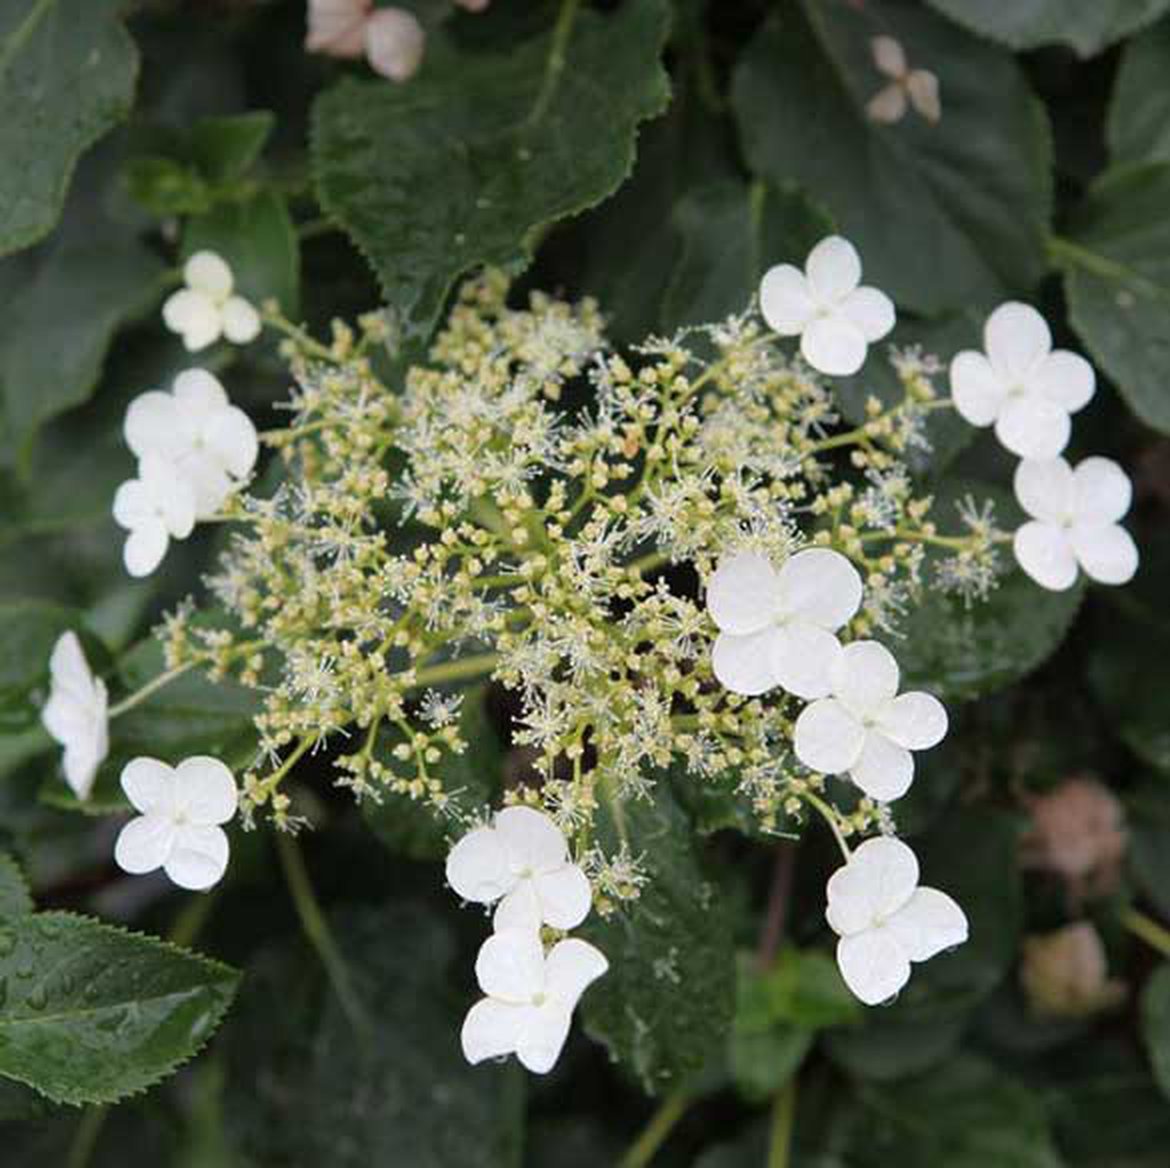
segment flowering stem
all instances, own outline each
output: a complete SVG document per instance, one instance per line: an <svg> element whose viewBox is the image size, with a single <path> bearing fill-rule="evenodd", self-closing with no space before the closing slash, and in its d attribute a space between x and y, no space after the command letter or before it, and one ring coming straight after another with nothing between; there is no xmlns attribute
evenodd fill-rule
<svg viewBox="0 0 1170 1168"><path fill-rule="evenodd" d="M160 674L124 699L119 703L109 709L107 716L111 719L115 718L139 705L157 691L189 670L196 662L189 661Z"/></svg>
<svg viewBox="0 0 1170 1168"><path fill-rule="evenodd" d="M331 351L313 338L301 328L293 324L277 311L266 309L260 313L264 322L295 341L308 353L322 360L336 364L336 359Z"/></svg>
<svg viewBox="0 0 1170 1168"><path fill-rule="evenodd" d="M1146 915L1133 908L1126 908L1119 913L1119 921L1129 931L1144 941L1166 958L1170 958L1170 931Z"/></svg>
<svg viewBox="0 0 1170 1168"><path fill-rule="evenodd" d="M810 791L805 790L800 794L824 819L832 831L846 861L850 860L851 852L840 830L836 811L824 801Z"/></svg>
<svg viewBox="0 0 1170 1168"><path fill-rule="evenodd" d="M619 1163L619 1168L642 1168L650 1163L655 1154L685 1113L691 1100L689 1095L678 1093L667 1098L651 1117L647 1124Z"/></svg>
<svg viewBox="0 0 1170 1168"><path fill-rule="evenodd" d="M757 965L762 970L767 969L772 963L782 940L791 892L797 849L790 840L779 840L776 846L773 873L767 906L757 951Z"/></svg>
<svg viewBox="0 0 1170 1168"><path fill-rule="evenodd" d="M527 119L529 125L536 125L542 120L554 95L566 62L566 52L574 21L579 5L579 0L563 0L554 29L551 46L541 89Z"/></svg>
<svg viewBox="0 0 1170 1168"><path fill-rule="evenodd" d="M777 1094L773 1108L771 1134L767 1164L767 1168L789 1168L792 1138L794 1126L797 1089L797 1079L795 1073Z"/></svg>
<svg viewBox="0 0 1170 1168"><path fill-rule="evenodd" d="M499 653L485 653L438 664L417 672L415 686L434 685L478 676L492 671L499 662Z"/></svg>
<svg viewBox="0 0 1170 1168"><path fill-rule="evenodd" d="M301 851L292 833L280 830L276 835L278 854L292 900L304 933L320 959L344 1013L357 1034L365 1041L369 1034L368 1021L361 1003L353 989L348 970L313 891Z"/></svg>

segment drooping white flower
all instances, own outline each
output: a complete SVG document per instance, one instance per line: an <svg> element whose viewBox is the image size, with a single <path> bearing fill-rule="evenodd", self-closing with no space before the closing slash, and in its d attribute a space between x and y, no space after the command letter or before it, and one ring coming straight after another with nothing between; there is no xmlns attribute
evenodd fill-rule
<svg viewBox="0 0 1170 1168"><path fill-rule="evenodd" d="M168 328L182 337L185 347L192 352L208 347L222 336L235 344L245 344L254 340L261 330L260 317L252 304L241 296L233 294L234 282L232 271L223 258L214 252L203 250L193 254L184 265L184 287L172 294L163 304L163 318Z"/></svg>
<svg viewBox="0 0 1170 1168"><path fill-rule="evenodd" d="M493 917L496 930L522 927L537 930L542 923L563 930L574 928L588 915L592 898L589 882L583 871L569 860L568 847L563 833L547 815L528 807L509 807L497 812L492 825L473 829L458 841L447 857L446 877L453 890L466 900L484 904L500 902Z"/></svg>
<svg viewBox="0 0 1170 1168"><path fill-rule="evenodd" d="M1130 480L1116 462L1102 457L1089 457L1072 469L1066 459L1024 460L1017 467L1014 478L1015 494L1021 506L1033 518L1017 529L1013 542L1015 557L1025 572L1044 588L1060 592L1074 585L1079 568L1100 584L1121 585L1133 578L1139 563L1139 552L1130 534L1119 523L1130 507L1132 492Z"/></svg>
<svg viewBox="0 0 1170 1168"><path fill-rule="evenodd" d="M308 0L308 30L305 46L308 51L352 59L365 55L372 68L393 81L405 81L417 72L424 54L426 37L425 30L412 12L399 7L374 8L372 0Z"/></svg>
<svg viewBox="0 0 1170 1168"><path fill-rule="evenodd" d="M944 738L948 723L945 709L935 697L918 691L898 694L899 670L893 655L877 641L858 641L846 646L829 667L830 695L810 704L799 715L794 730L794 748L798 758L809 768L828 774L848 773L853 782L872 799L887 802L903 796L912 783L914 766L911 751L931 748Z"/></svg>
<svg viewBox="0 0 1170 1168"><path fill-rule="evenodd" d="M1029 305L1009 301L994 310L984 325L984 353L968 350L958 353L950 364L950 385L956 409L970 424L980 427L994 425L996 436L1005 448L1022 458L1051 459L1063 451L1071 433L1070 415L1082 409L1092 398L1096 385L1092 366L1080 355L1064 350L1053 350L1050 331L1043 317Z"/></svg>
<svg viewBox="0 0 1170 1168"><path fill-rule="evenodd" d="M885 124L897 124L905 115L910 105L928 122L937 123L941 116L938 78L934 73L923 69L909 69L902 44L890 36L878 36L871 39L871 50L874 63L878 71L890 79L890 83L878 92L866 105L866 112L871 120Z"/></svg>
<svg viewBox="0 0 1170 1168"><path fill-rule="evenodd" d="M880 837L867 840L854 850L847 864L837 870L828 881L826 920L839 937L836 956L842 976L851 991L866 1005L876 1005L893 997L909 980L911 962L921 962L968 940L968 919L953 898L936 889L918 886L919 866L913 851L896 838Z"/></svg>
<svg viewBox="0 0 1170 1168"><path fill-rule="evenodd" d="M807 257L804 272L789 263L772 267L765 273L760 286L760 308L766 322L780 336L801 336L801 353L812 367L827 375L844 376L858 372L865 360L868 345L887 335L896 323L893 301L877 288L860 286L861 260L852 244L837 235L820 240Z"/></svg>
<svg viewBox="0 0 1170 1168"><path fill-rule="evenodd" d="M472 1006L465 1019L461 1036L464 1055L471 1064L515 1053L523 1067L536 1074L548 1073L556 1063L570 1029L572 1013L585 989L608 970L608 961L596 947L575 937L558 942L546 955L536 931L508 927L487 938L480 950L475 966L477 981L486 997Z"/></svg>
<svg viewBox="0 0 1170 1168"><path fill-rule="evenodd" d="M108 695L104 683L92 674L78 638L74 632L68 630L58 638L50 657L50 693L41 715L43 724L52 737L64 747L63 770L67 782L79 799L84 800L89 797L99 766L108 754Z"/></svg>
<svg viewBox="0 0 1170 1168"><path fill-rule="evenodd" d="M115 860L124 871L140 875L161 867L174 884L187 890L202 891L218 882L226 870L230 850L227 836L221 825L231 820L237 810L237 787L231 771L221 761L209 756L192 756L173 767L152 758L141 757L128 762L121 775L122 788L139 815L124 825L115 843Z"/></svg>
<svg viewBox="0 0 1170 1168"><path fill-rule="evenodd" d="M232 405L220 381L203 369L189 369L177 375L170 392L150 391L140 395L129 405L124 424L124 433L128 446L140 460L154 454L170 464L195 492L196 518L208 518L215 514L226 498L250 475L258 454L258 437L253 423L243 411Z"/></svg>
<svg viewBox="0 0 1170 1168"><path fill-rule="evenodd" d="M777 686L803 698L819 698L829 691L829 667L842 650L834 633L857 613L862 597L862 580L853 565L841 554L829 549L814 548L795 553L776 571L765 557L752 552L740 552L721 562L707 586L707 606L720 632L713 649L712 667L718 681L734 692L752 697Z"/></svg>
<svg viewBox="0 0 1170 1168"><path fill-rule="evenodd" d="M191 486L168 461L156 454L150 454L140 460L138 478L122 483L116 492L113 504L113 517L118 524L129 532L124 548L124 563L129 573L136 577L147 576L155 570L164 558L170 539L186 539L194 527L196 508L195 494Z"/></svg>

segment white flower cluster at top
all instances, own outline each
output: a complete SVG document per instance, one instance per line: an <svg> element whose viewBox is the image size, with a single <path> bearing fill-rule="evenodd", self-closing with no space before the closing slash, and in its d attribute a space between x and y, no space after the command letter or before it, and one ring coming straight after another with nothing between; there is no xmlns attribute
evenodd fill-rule
<svg viewBox="0 0 1170 1168"><path fill-rule="evenodd" d="M833 236L814 247L803 270L782 264L763 277L759 310L674 338L652 338L625 357L608 345L598 307L534 294L523 308L508 305L506 278L491 271L465 284L427 358L389 386L374 369L392 331L377 313L319 343L269 309L295 380L288 426L259 435L283 465L280 483L265 494L242 491L255 459L255 432L208 373L182 374L171 393L147 393L130 407L125 434L141 462L139 480L120 491L115 516L131 530L130 570L144 570L199 516L231 521L237 530L210 584L214 608L174 612L161 631L169 670L143 693L194 666L257 690L259 748L237 796L245 827L266 810L280 829L296 826L284 780L307 752L328 752L338 782L361 799L418 801L467 833L450 853L448 880L466 900L499 904L476 971L487 998L469 1014L463 1044L472 1061L513 1052L534 1071L555 1062L577 997L605 968L605 958L582 941L562 939L593 907L604 916L640 892L637 839L607 854L595 829L597 818L644 794L671 765L695 782L732 781L767 831L810 812L826 819L847 860L828 886L842 976L864 1002L882 1002L905 984L911 965L966 938L964 913L943 893L919 886L915 856L896 838L890 807L912 784L915 755L946 735L947 712L933 695L901 689L892 639L929 582L977 600L995 583L1002 544L1041 586L1067 588L1080 570L1099 582L1122 583L1136 570L1137 549L1117 522L1129 507L1129 482L1115 463L1091 458L1073 470L1061 459L1070 419L1094 391L1089 364L1052 347L1045 322L1026 305L1002 305L986 323L986 353L960 353L950 367L953 403L936 394L937 362L912 348L892 352L903 397L890 407L870 398L861 425L843 426L827 375L853 375L894 324L894 304L861 281L861 262L849 242ZM221 825L238 806L214 760L190 759L175 770L139 759L122 784L144 818L119 841L119 859L132 871L160 866L188 888L219 878L228 856ZM941 532L905 461L924 445L927 414L951 406L1022 456L1015 489L1030 519L1013 536L997 529L988 504L965 500L955 532ZM493 817L447 783L451 759L467 750L459 702L447 687L490 677L513 692L520 706L511 742L532 762ZM83 799L106 752L106 694L73 641L56 652L46 726L65 746L65 774ZM799 357L778 338L799 337Z"/></svg>

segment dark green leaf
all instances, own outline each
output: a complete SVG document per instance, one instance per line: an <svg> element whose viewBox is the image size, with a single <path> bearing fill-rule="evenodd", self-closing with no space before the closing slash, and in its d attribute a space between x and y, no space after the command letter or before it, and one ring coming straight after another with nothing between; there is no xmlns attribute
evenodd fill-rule
<svg viewBox="0 0 1170 1168"><path fill-rule="evenodd" d="M989 3L984 0L928 0L933 7L980 35L1005 44L1014 49L1028 49L1050 44L1068 45L1083 57L1088 57L1155 20L1170 7L1170 0L1012 0L1002 3Z"/></svg>
<svg viewBox="0 0 1170 1168"><path fill-rule="evenodd" d="M582 1011L588 1033L604 1043L649 1094L676 1087L701 1069L726 1036L734 1010L735 972L729 916L722 905L719 889L705 879L696 854L692 828L661 777L654 787L654 801L626 803L608 833L607 846L615 846L620 823L633 848L643 855L650 879L631 908L592 922L581 931L607 955L611 969L587 994Z"/></svg>
<svg viewBox="0 0 1170 1168"><path fill-rule="evenodd" d="M1108 122L1108 139L1113 163L1170 161L1170 88L1165 84L1170 67L1170 23L1162 23L1133 39L1124 49L1115 82Z"/></svg>
<svg viewBox="0 0 1170 1168"><path fill-rule="evenodd" d="M1042 113L1012 58L919 8L890 5L882 9L881 30L904 43L911 66L937 70L941 78L942 119L934 126L912 112L896 125L878 125L867 117L865 105L887 82L874 66L870 43L876 29L870 12L855 6L808 1L800 14L769 20L742 56L734 77L734 108L748 161L754 173L780 184L795 181L833 216L842 232L861 252L865 281L885 289L906 307L929 316L1002 297L1006 290L1029 290L1046 271L1044 244L1050 209L1050 144Z"/></svg>
<svg viewBox="0 0 1170 1168"><path fill-rule="evenodd" d="M1170 340L1165 325L1170 306L1170 222L1164 212L1170 196L1170 162L1111 170L1093 185L1073 222L1070 241L1057 241L1058 253L1066 268L1066 287L1073 326L1139 418L1154 428L1170 434Z"/></svg>
<svg viewBox="0 0 1170 1168"><path fill-rule="evenodd" d="M111 1102L147 1088L194 1055L216 1029L235 992L239 976L228 967L153 939L65 913L47 913L19 917L0 928L0 983L5 990L0 1012L0 1073L29 1085L56 1102L75 1103Z"/></svg>
<svg viewBox="0 0 1170 1168"><path fill-rule="evenodd" d="M314 109L313 149L318 193L323 207L340 221L371 263L409 338L428 335L455 279L478 264L521 265L530 258L536 238L547 224L589 208L611 193L631 171L637 124L662 110L669 92L660 61L666 22L663 0L632 0L607 17L579 5L570 25L490 51L471 51L440 33L431 39L423 72L408 86L396 87L381 81L346 80L319 98Z"/></svg>
<svg viewBox="0 0 1170 1168"><path fill-rule="evenodd" d="M0 643L4 644L5 650L0 666L0 733L13 729L25 729L35 718L35 711L27 701L30 691L48 675L49 657L58 638L66 630L80 628L80 614L65 607L30 600L0 603Z"/></svg>
<svg viewBox="0 0 1170 1168"><path fill-rule="evenodd" d="M854 1077L884 1082L920 1074L955 1054L964 1030L965 1019L931 1020L922 1021L900 1018L887 1018L883 1010L868 1012L862 1026L842 1028L826 1034L825 1047L832 1060Z"/></svg>
<svg viewBox="0 0 1170 1168"><path fill-rule="evenodd" d="M204 180L193 168L171 158L148 156L131 159L125 167L125 179L130 195L149 212L160 217L176 216L206 212L214 199Z"/></svg>
<svg viewBox="0 0 1170 1168"><path fill-rule="evenodd" d="M116 19L120 0L0 0L0 107L5 111L0 128L0 255L35 242L53 227L61 212L70 178L79 155L129 113L139 64L133 43Z"/></svg>
<svg viewBox="0 0 1170 1168"><path fill-rule="evenodd" d="M0 853L0 921L5 921L31 913L34 907L30 892L20 869L15 860L7 853Z"/></svg>
<svg viewBox="0 0 1170 1168"><path fill-rule="evenodd" d="M201 173L212 182L221 182L241 176L258 158L274 128L276 118L270 111L260 110L237 115L203 119L194 126L189 136L188 151Z"/></svg>

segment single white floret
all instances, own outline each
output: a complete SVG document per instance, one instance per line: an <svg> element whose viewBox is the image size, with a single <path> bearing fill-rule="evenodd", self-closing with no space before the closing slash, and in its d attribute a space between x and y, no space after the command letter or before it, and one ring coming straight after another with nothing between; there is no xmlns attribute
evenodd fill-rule
<svg viewBox="0 0 1170 1168"><path fill-rule="evenodd" d="M168 297L163 306L164 322L170 330L180 335L188 351L195 352L207 347L223 336L235 344L245 344L254 340L261 330L261 320L254 306L241 296L233 294L234 280L230 267L218 254L205 250L194 253L184 265L184 287Z"/></svg>
<svg viewBox="0 0 1170 1168"><path fill-rule="evenodd" d="M58 638L50 657L50 693L41 715L43 724L52 737L63 746L63 770L66 781L79 799L84 800L89 797L99 766L108 754L108 695L104 683L92 674L78 638L74 632L68 630Z"/></svg>
<svg viewBox="0 0 1170 1168"><path fill-rule="evenodd" d="M170 539L184 540L193 530L196 513L196 498L192 487L169 461L152 453L140 460L138 478L122 483L113 498L113 516L116 522L129 532L124 548L124 563L129 573L137 578L152 574L164 558Z"/></svg>

